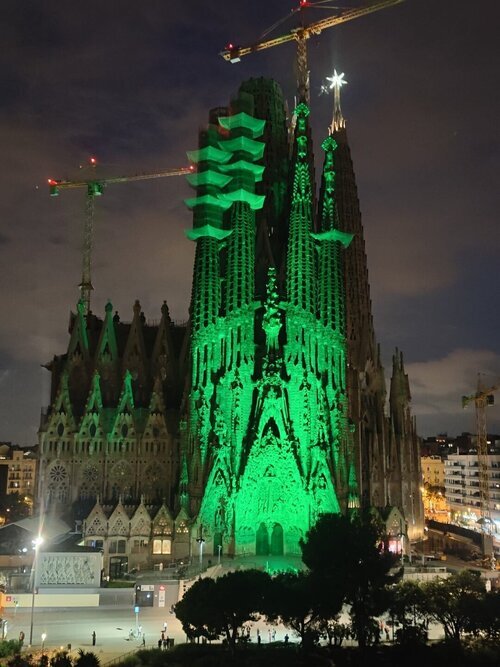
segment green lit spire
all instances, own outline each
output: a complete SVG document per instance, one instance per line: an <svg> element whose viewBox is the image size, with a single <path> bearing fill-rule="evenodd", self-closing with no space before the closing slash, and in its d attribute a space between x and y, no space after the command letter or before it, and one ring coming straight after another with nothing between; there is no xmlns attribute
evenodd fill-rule
<svg viewBox="0 0 500 667"><path fill-rule="evenodd" d="M337 145L334 139L330 136L321 144L325 153L319 209L320 225L321 233L311 235L320 242L319 257L318 310L321 321L326 325L331 324L340 336L345 336L345 291L343 281L343 266L341 248L347 247L352 239L352 235L338 230L337 213L335 198L335 180L334 155Z"/></svg>
<svg viewBox="0 0 500 667"><path fill-rule="evenodd" d="M309 109L303 102L295 110L296 120L294 154L294 160L292 164L292 184L287 261L287 295L290 306L298 308L311 314L315 313L315 297L316 299L314 246L312 238L314 207L313 185L311 181L313 157L310 143L308 121Z"/></svg>

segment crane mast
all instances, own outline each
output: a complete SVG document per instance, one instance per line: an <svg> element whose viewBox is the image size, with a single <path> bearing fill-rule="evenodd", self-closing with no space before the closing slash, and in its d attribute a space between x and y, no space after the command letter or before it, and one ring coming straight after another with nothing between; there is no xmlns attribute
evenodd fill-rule
<svg viewBox="0 0 500 667"><path fill-rule="evenodd" d="M82 278L79 286L81 299L84 305L86 314L90 311L91 293L93 289L91 275L95 204L95 198L102 195L104 187L111 184L148 180L172 176L178 176L192 173L194 167L183 167L175 169L165 170L148 173L140 173L129 175L98 179L94 178L86 180L66 180L48 179L49 190L51 196L58 196L60 190L86 188L85 213L83 233L82 272ZM90 163L93 168L96 164L96 158L91 158Z"/></svg>
<svg viewBox="0 0 500 667"><path fill-rule="evenodd" d="M474 403L475 407L476 417L477 451L479 479L480 505L480 513L483 525L483 530L491 529L491 516L488 469L488 452L487 431L486 408L494 403L494 392L500 388L497 384L484 390L479 375L477 392L472 395L462 397L462 404L464 408L470 403Z"/></svg>
<svg viewBox="0 0 500 667"><path fill-rule="evenodd" d="M252 53L268 49L295 40L297 45L296 62L297 87L299 100L309 103L309 76L307 60L307 41L311 36L320 34L324 30L353 20L374 12L399 4L405 0L380 0L375 2L370 2L360 7L344 11L339 14L296 28L291 29L288 33L272 39L261 41L246 47L241 47L230 44L220 54L224 59L232 63L237 63L243 57ZM307 8L322 4L321 2L314 2L306 0L300 0L299 7L291 13L301 12Z"/></svg>

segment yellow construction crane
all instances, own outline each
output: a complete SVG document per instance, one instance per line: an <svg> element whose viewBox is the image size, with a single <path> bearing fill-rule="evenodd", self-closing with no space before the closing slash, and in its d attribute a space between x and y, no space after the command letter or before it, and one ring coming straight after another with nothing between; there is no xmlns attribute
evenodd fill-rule
<svg viewBox="0 0 500 667"><path fill-rule="evenodd" d="M500 388L500 385L494 385L485 389L482 384L480 375L478 375L478 383L476 393L471 395L462 397L462 405L464 408L468 405L473 402L475 406L476 416L477 448L479 475L480 511L482 527L484 531L491 531L492 525L490 506L490 500L488 470L488 448L487 433L486 410L487 406L494 404L494 392Z"/></svg>
<svg viewBox="0 0 500 667"><path fill-rule="evenodd" d="M195 168L191 166L174 169L164 170L148 173L138 173L133 175L104 178L93 178L78 180L60 180L49 178L48 183L51 196L58 196L60 190L86 188L86 199L83 241L82 277L80 285L81 298L85 306L85 312L88 313L90 309L90 298L93 288L91 278L92 253L95 198L102 195L105 186L112 184L154 179L172 176L178 176L191 173ZM92 157L89 161L91 168L95 168L97 164L96 158Z"/></svg>
<svg viewBox="0 0 500 667"><path fill-rule="evenodd" d="M292 10L290 16L299 13L303 25L292 29L287 33L275 38L261 41L247 47L243 47L230 44L219 54L226 60L232 63L239 62L242 57L252 53L275 47L294 40L297 44L296 69L298 94L299 101L309 102L309 75L308 71L306 42L312 35L318 35L325 29L351 21L373 12L399 4L405 0L387 0L371 1L359 7L350 9L344 9L327 5L332 0L318 0L314 1L300 0L298 7ZM309 8L338 9L340 13L312 23L305 25L303 19L304 11Z"/></svg>

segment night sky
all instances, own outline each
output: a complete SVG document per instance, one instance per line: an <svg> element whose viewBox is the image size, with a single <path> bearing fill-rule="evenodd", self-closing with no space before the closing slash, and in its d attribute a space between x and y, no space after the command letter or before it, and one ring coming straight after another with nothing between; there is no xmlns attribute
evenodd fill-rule
<svg viewBox="0 0 500 667"><path fill-rule="evenodd" d="M0 22L0 146L2 161L0 208L0 440L34 445L41 406L48 403L48 372L40 366L67 349L67 320L79 297L84 190L62 192L58 198L49 198L46 178L81 178L79 167L96 154L101 175L121 175L187 165L185 151L196 147L198 128L206 122L208 108L225 104L240 82L253 75L277 78L293 108L293 44L249 56L233 66L217 55L228 41L244 45L256 41L264 30L291 11L295 0L236 0L167 2L163 0L107 0L79 2L2 0ZM316 153L330 121L332 98L318 95L323 81L336 68L348 81L341 97L357 178L365 234L375 325L388 375L395 345L404 351L420 435L474 430L474 410L461 411L460 395L475 391L478 370L486 374L483 382L493 384L500 379L500 316L498 278L500 240L498 178L500 173L499 0L408 0L402 4L330 30L309 41L312 116ZM158 320L164 298L175 321L187 319L194 246L183 234L192 222L182 200L191 193L182 177L134 184L109 186L97 204L92 310L102 317L108 298L124 320L131 320L133 302L138 297L148 320ZM500 408L490 408L488 430L500 432ZM327 15L326 10L310 10L311 21Z"/></svg>

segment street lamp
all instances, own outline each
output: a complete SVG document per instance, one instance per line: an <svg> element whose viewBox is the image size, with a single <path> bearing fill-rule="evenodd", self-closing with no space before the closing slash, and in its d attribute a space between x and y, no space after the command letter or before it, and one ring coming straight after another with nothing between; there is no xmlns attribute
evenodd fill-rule
<svg viewBox="0 0 500 667"><path fill-rule="evenodd" d="M31 583L32 593L31 610L30 629L29 646L32 647L33 635L34 609L35 603L35 578L37 562L39 547L43 543L43 539L40 535L32 541L34 551L34 555L32 568L31 573Z"/></svg>
<svg viewBox="0 0 500 667"><path fill-rule="evenodd" d="M424 533L422 545L422 565L426 566L425 565L426 549L425 547L427 538L428 529L429 530L427 526L424 526Z"/></svg>
<svg viewBox="0 0 500 667"><path fill-rule="evenodd" d="M199 536L196 541L199 545L199 550L200 570L200 574L203 568L203 545L205 541L205 540L202 535L202 531L203 529L204 528L200 527L200 532Z"/></svg>
<svg viewBox="0 0 500 667"><path fill-rule="evenodd" d="M139 635L139 617L140 607L135 605L134 610L136 622L136 636L138 639Z"/></svg>
<svg viewBox="0 0 500 667"><path fill-rule="evenodd" d="M47 635L45 632L43 634L42 632L41 638L42 642L42 646L41 651L42 649L42 655L44 651L44 645Z"/></svg>

